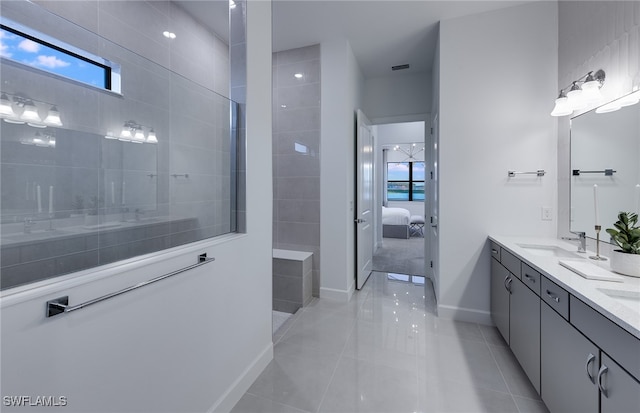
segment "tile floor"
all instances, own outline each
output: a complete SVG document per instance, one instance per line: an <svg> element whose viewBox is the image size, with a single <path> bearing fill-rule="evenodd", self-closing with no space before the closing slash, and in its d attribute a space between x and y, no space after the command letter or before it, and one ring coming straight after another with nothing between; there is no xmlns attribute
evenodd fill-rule
<svg viewBox="0 0 640 413"><path fill-rule="evenodd" d="M427 280L427 290L421 285L389 279L386 273L374 272L364 288L355 294L349 304L317 299L290 318L274 335L274 359L233 409L233 413L276 412L280 413L299 412L384 412L547 412L545 407L495 328L469 323L440 319L436 316L432 284Z"/></svg>

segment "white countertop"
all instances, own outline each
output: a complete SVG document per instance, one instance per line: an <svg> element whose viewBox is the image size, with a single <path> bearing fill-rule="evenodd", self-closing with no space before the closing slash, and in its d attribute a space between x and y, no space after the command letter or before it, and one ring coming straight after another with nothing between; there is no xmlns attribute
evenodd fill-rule
<svg viewBox="0 0 640 413"><path fill-rule="evenodd" d="M490 236L489 238L518 257L523 261L566 290L636 337L640 340L640 300L636 302L632 300L619 300L604 293L600 289L620 291L620 295L627 293L635 295L640 294L640 278L623 276L623 282L588 280L559 264L559 260L566 259L552 256L539 256L520 246L521 245L534 245L555 246L570 252L577 252L577 244L550 238L516 237L510 236ZM587 257L596 254L590 251L585 254L575 254L576 260L581 257L609 271L609 261L598 262Z"/></svg>

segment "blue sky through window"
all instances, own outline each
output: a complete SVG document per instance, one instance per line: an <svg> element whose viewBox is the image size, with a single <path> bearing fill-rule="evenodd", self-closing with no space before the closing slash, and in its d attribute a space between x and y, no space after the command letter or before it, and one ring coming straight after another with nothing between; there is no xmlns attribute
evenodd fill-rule
<svg viewBox="0 0 640 413"><path fill-rule="evenodd" d="M388 175L387 179L390 181L409 181L409 162L390 162L387 164L388 170Z"/></svg>
<svg viewBox="0 0 640 413"><path fill-rule="evenodd" d="M108 88L106 83L107 77L106 68L61 51L7 30L0 28L0 56L13 61L59 75L91 85L102 88Z"/></svg>

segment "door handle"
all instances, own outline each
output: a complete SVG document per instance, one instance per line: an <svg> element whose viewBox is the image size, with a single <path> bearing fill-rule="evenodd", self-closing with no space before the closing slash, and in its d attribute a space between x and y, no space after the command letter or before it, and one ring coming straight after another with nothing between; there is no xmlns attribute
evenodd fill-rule
<svg viewBox="0 0 640 413"><path fill-rule="evenodd" d="M607 373L608 369L608 367L607 366L603 364L600 369L598 373L597 380L598 386L603 395L608 398L608 392L606 388L604 386L602 380L603 375Z"/></svg>
<svg viewBox="0 0 640 413"><path fill-rule="evenodd" d="M363 219L357 218L359 219L355 219L354 222L358 224L362 223L366 223L367 221Z"/></svg>
<svg viewBox="0 0 640 413"><path fill-rule="evenodd" d="M548 290L546 290L546 292L547 296L553 300L557 303L561 302L560 301L560 298L556 295L550 291Z"/></svg>
<svg viewBox="0 0 640 413"><path fill-rule="evenodd" d="M509 276L505 277L504 284L505 288L510 294L512 293L511 288L512 278L508 275Z"/></svg>
<svg viewBox="0 0 640 413"><path fill-rule="evenodd" d="M589 353L585 366L586 371L587 375L591 382L595 384L595 377L591 374L591 370L590 367L596 357L591 353Z"/></svg>

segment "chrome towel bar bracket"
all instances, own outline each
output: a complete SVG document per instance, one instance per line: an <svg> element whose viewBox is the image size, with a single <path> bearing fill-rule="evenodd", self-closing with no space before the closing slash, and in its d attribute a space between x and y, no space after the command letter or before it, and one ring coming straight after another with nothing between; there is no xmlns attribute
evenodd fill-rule
<svg viewBox="0 0 640 413"><path fill-rule="evenodd" d="M517 171L508 171L508 176L510 177L514 177L517 175L535 175L539 177L545 176L546 172L545 170L538 170L536 171L525 172Z"/></svg>
<svg viewBox="0 0 640 413"><path fill-rule="evenodd" d="M69 306L69 297L67 296L60 297L46 302L46 317L52 317L60 314L72 312L106 300L128 292L187 271L211 262L215 261L215 258L207 258L207 253L199 254L197 263L181 269L151 279L109 294L96 298L74 306Z"/></svg>

